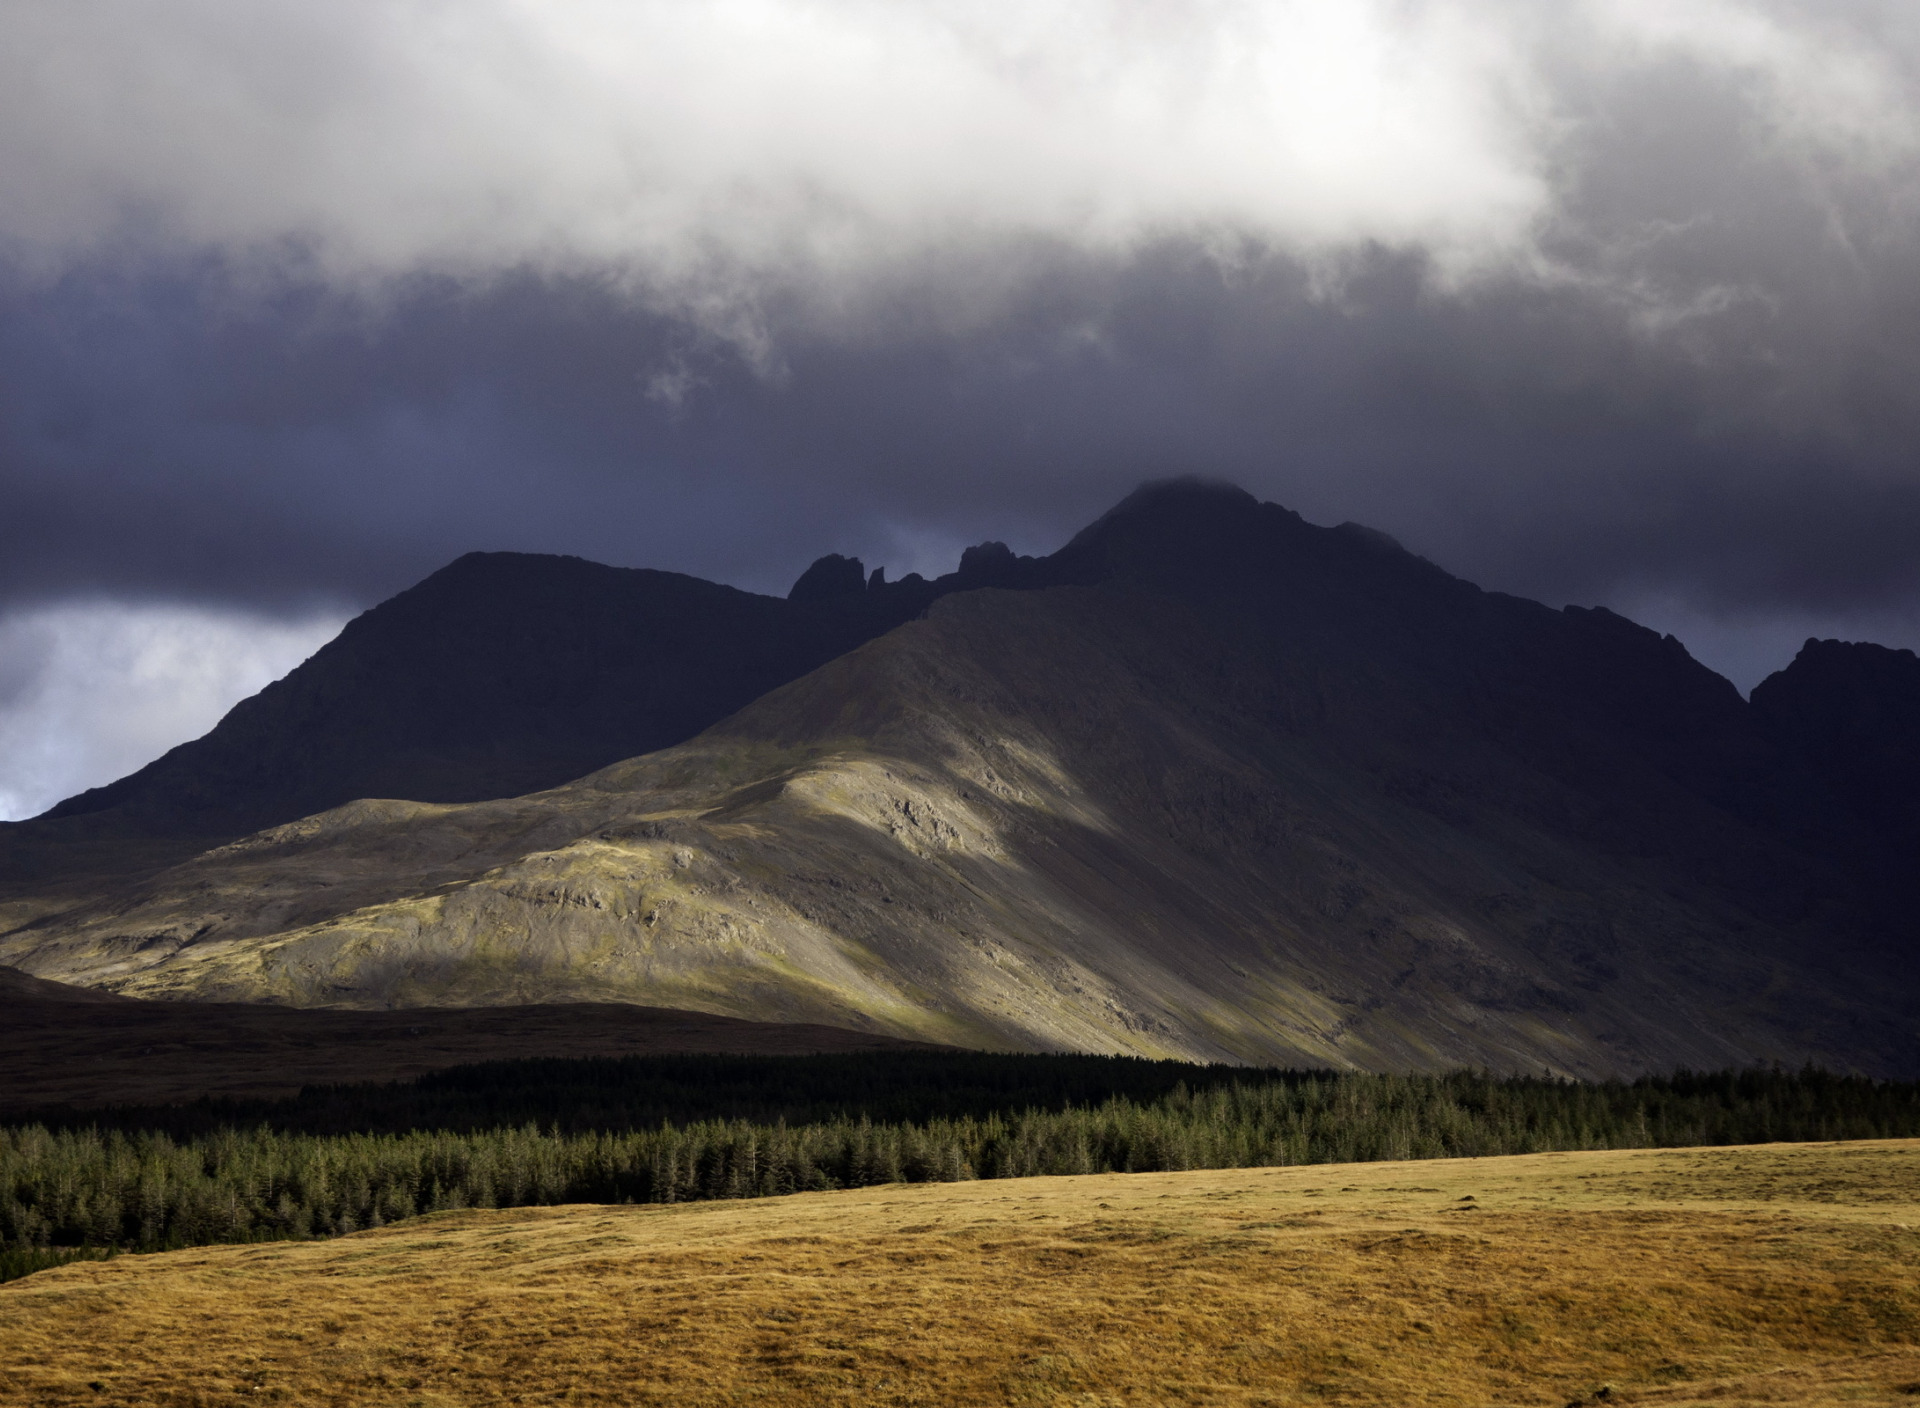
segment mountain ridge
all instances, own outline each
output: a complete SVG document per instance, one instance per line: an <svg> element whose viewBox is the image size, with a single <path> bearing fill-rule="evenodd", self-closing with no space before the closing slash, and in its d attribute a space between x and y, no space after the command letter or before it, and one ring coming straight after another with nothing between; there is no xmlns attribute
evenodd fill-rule
<svg viewBox="0 0 1920 1408"><path fill-rule="evenodd" d="M41 897L84 893L118 876L151 872L212 846L365 796L399 795L441 802L510 796L563 782L619 759L680 742L767 691L920 613L941 595L1005 577L996 564L972 563L931 583L915 575L858 592L783 599L654 569L610 567L572 557L475 551L362 614L290 674L237 705L210 731L123 778L64 800L28 822L0 823L0 924L42 911Z"/></svg>
<svg viewBox="0 0 1920 1408"><path fill-rule="evenodd" d="M1917 1068L1911 926L1889 929L1877 897L1893 885L1851 850L1866 820L1737 691L1665 638L1604 611L1559 610L1481 590L1363 530L1319 528L1237 491L1187 484L1143 489L1046 560L990 555L1004 586L944 593L921 615L770 691L693 739L527 797L454 804L367 800L259 834L0 935L0 963L142 995L357 1006L610 999L849 1027L954 1044L1400 1068L1471 1064L1583 1074L1808 1059L1888 1073Z"/></svg>

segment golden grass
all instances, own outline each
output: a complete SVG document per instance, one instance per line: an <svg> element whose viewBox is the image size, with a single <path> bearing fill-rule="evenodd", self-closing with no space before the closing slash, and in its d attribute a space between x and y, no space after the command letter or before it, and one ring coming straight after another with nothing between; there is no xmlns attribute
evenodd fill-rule
<svg viewBox="0 0 1920 1408"><path fill-rule="evenodd" d="M451 1405L508 1403L701 1404L1568 1404L1896 1404L1920 1399L1920 1140L916 1185L680 1207L579 1207L440 1215L332 1242L201 1249L66 1267L0 1287L0 1403Z"/></svg>

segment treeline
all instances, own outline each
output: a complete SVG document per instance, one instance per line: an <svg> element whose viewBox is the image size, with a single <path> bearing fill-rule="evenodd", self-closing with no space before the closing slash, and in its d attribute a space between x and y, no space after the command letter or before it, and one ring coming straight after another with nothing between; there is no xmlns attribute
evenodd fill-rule
<svg viewBox="0 0 1920 1408"><path fill-rule="evenodd" d="M1910 1105L1920 1086L1830 1075L1811 1067L1799 1072L1680 1073L1626 1083L1593 1084L1464 1073L1442 1077L1383 1077L1093 1055L931 1051L798 1056L695 1055L501 1061L455 1067L403 1082L316 1086L281 1100L205 1100L178 1106L38 1111L0 1119L55 1128L164 1132L183 1140L237 1127L323 1135L425 1131L472 1132L537 1125L542 1131L568 1133L636 1132L713 1121L792 1126L866 1120L874 1124L912 1124L1091 1108L1116 1099L1148 1107L1175 1095L1237 1087L1369 1091L1368 1099L1411 1099L1385 1092L1438 1080L1452 1099L1473 1110L1526 1106L1559 1111L1578 1104L1588 1124L1613 1129L1644 1117L1658 1127L1697 1129L1706 1143L1751 1142L1790 1137L1768 1132L1782 1120L1801 1130L1820 1120L1878 1119Z"/></svg>
<svg viewBox="0 0 1920 1408"><path fill-rule="evenodd" d="M19 1252L66 1247L145 1250L209 1243L338 1235L437 1210L586 1202L649 1203L772 1195L894 1182L1472 1156L1552 1151L1920 1135L1920 1084L1837 1077L1816 1071L1697 1074L1600 1084L1473 1075L1415 1076L1240 1071L1230 1079L1176 1085L1154 1100L1114 1094L1094 1103L889 1123L845 1115L802 1125L713 1118L646 1129L571 1131L539 1126L329 1134L231 1126L183 1138L155 1129L16 1126L0 1130L0 1246Z"/></svg>
<svg viewBox="0 0 1920 1408"><path fill-rule="evenodd" d="M15 1246L0 1249L0 1284L36 1272L75 1261L108 1259L117 1254L117 1249L85 1246Z"/></svg>

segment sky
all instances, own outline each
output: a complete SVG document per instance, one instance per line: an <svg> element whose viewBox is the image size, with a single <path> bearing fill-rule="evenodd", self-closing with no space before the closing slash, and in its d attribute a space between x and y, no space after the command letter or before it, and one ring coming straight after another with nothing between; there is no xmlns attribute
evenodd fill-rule
<svg viewBox="0 0 1920 1408"><path fill-rule="evenodd" d="M1910 0L1475 0L969 0L328 0L0 0L0 817L29 815L206 730L230 704L293 666L354 614L472 548L542 551L679 570L775 593L828 550L901 572L946 570L971 541L1048 552L1143 479L1185 473L1229 479L1322 523L1360 520L1481 585L1560 603L1604 604L1675 635L1746 689L1816 635L1920 647L1920 17Z"/></svg>

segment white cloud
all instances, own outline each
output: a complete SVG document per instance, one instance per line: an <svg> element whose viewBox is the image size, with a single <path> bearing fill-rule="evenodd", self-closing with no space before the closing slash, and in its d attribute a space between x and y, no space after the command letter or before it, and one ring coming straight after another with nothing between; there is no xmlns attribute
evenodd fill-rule
<svg viewBox="0 0 1920 1408"><path fill-rule="evenodd" d="M941 277L982 289L981 253L1033 238L1114 258L1165 237L1254 244L1313 259L1371 242L1430 250L1445 282L1488 270L1550 269L1535 241L1564 217L1577 137L1605 132L1642 100L1628 79L1680 65L1742 94L1762 185L1799 182L1834 207L1833 239L1855 239L1847 178L1896 184L1920 150L1920 27L1895 0L1793 5L1757 0L1601 0L1546 6L1504 0L798 0L176 0L0 0L0 237L24 264L50 268L137 235L272 263L296 252L335 279L362 286L423 270L479 277L517 268L605 272L628 290L698 320L773 365L756 307L773 289L846 310L875 279ZM1640 248L1650 227L1607 232L1616 249ZM1631 266L1609 271L1631 293L1646 277Z"/></svg>
<svg viewBox="0 0 1920 1408"><path fill-rule="evenodd" d="M7 236L44 249L84 246L142 218L185 240L246 249L299 240L338 270L490 269L530 261L608 263L670 283L714 262L832 268L975 233L1036 233L1104 247L1211 223L1304 245L1368 238L1449 245L1513 240L1537 211L1544 188L1507 109L1525 75L1505 33L1471 5L1353 0L1147 4L1118 0L894 4L868 0L578 0L566 6L527 0L179 0L160 7L141 0L24 0L0 6L8 39L0 61L0 216Z"/></svg>
<svg viewBox="0 0 1920 1408"><path fill-rule="evenodd" d="M1588 14L1595 33L1607 42L1607 50L1588 59L1619 65L1683 59L1755 84L1771 138L1844 153L1866 167L1909 160L1920 137L1920 113L1916 113L1916 59L1920 59L1920 20L1910 5L1851 4L1786 6L1745 0L1691 0L1683 5L1657 0L1590 0Z"/></svg>
<svg viewBox="0 0 1920 1408"><path fill-rule="evenodd" d="M188 240L241 245L308 239L345 268L490 267L544 259L629 263L668 277L715 254L761 267L795 258L824 265L976 229L1036 232L1102 245L1214 221L1306 243L1364 237L1441 242L1514 233L1539 203L1540 183L1508 139L1500 78L1513 64L1500 35L1459 7L1342 0L1156 5L1094 1L896 5L857 0L723 0L718 3L337 0L325 6L258 0L72 0L5 6L9 60L0 71L0 202L10 234L32 242L88 242L141 211Z"/></svg>
<svg viewBox="0 0 1920 1408"><path fill-rule="evenodd" d="M338 632L343 621L332 617L283 622L236 612L189 607L92 602L25 608L0 617L0 819L15 820L37 814L65 797L130 773L175 745L209 730L232 705L284 674Z"/></svg>

